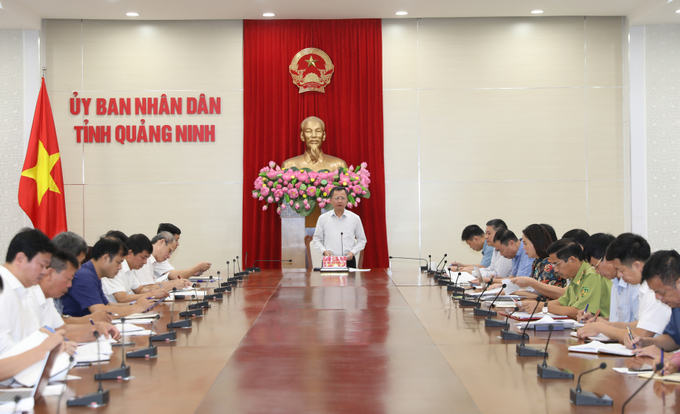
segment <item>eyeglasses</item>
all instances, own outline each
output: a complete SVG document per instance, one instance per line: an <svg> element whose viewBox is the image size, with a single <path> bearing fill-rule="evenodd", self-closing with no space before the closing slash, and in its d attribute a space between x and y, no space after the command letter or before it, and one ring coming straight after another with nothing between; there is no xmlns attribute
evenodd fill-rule
<svg viewBox="0 0 680 414"><path fill-rule="evenodd" d="M561 260L555 263L550 263L552 266L556 268L557 267L566 262L564 261L566 260Z"/></svg>
<svg viewBox="0 0 680 414"><path fill-rule="evenodd" d="M597 268L602 261L604 259L602 258L596 263L597 264L593 266L594 269L598 269Z"/></svg>

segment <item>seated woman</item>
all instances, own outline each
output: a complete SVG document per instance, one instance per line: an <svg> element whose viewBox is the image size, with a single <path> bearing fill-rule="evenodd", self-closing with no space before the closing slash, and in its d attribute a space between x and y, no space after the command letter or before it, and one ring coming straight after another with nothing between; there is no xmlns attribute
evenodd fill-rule
<svg viewBox="0 0 680 414"><path fill-rule="evenodd" d="M553 266L549 263L547 251L548 247L555 241L548 230L542 224L532 224L523 230L523 239L525 251L530 258L538 259L533 262L531 277L515 277L510 280L522 288L531 287L535 293L520 290L515 293L518 295L533 298L540 294L550 299L556 299L560 297L564 294L567 284L567 280L558 276L554 272Z"/></svg>

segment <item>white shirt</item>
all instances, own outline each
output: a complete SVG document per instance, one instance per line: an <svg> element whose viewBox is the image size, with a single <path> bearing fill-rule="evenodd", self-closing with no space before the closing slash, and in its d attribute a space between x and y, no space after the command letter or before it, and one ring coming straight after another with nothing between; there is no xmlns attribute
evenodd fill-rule
<svg viewBox="0 0 680 414"><path fill-rule="evenodd" d="M323 254L324 251L331 251L334 256L343 256L350 252L355 256L364 249L366 242L366 238L360 217L346 208L343 214L339 219L333 210L332 210L321 215L318 220L313 238L313 247L318 251Z"/></svg>
<svg viewBox="0 0 680 414"><path fill-rule="evenodd" d="M25 304L25 299L28 294L27 290L19 280L4 266L0 266L0 275L3 281L3 290L0 294L0 355L31 334L36 330L34 326L35 323L31 313L26 311Z"/></svg>
<svg viewBox="0 0 680 414"><path fill-rule="evenodd" d="M129 264L124 259L121 269L118 273L115 278L101 278L104 294L110 302L117 303L114 294L118 292L125 292L128 294L135 294L134 289L138 289L141 285L141 284L135 275L134 271L130 269Z"/></svg>
<svg viewBox="0 0 680 414"><path fill-rule="evenodd" d="M39 329L40 327L47 326L53 329L56 329L64 325L64 321L55 306L52 298L46 298L42 289L39 285L28 288L25 303L28 311L34 319L34 331Z"/></svg>
<svg viewBox="0 0 680 414"><path fill-rule="evenodd" d="M155 279L163 278L167 279L168 275L171 270L175 270L175 268L169 263L169 259L164 260L166 261L160 262L156 262L153 267Z"/></svg>
<svg viewBox="0 0 680 414"><path fill-rule="evenodd" d="M157 283L154 274L154 264L158 262L156 260L152 253L149 257L146 264L141 268L137 270L132 270L134 275L142 286L151 285Z"/></svg>
<svg viewBox="0 0 680 414"><path fill-rule="evenodd" d="M512 259L504 258L497 249L494 249L492 257L491 264L486 268L480 268L481 276L488 277L493 277L502 279L507 277L512 267Z"/></svg>
<svg viewBox="0 0 680 414"><path fill-rule="evenodd" d="M670 307L657 300L654 291L650 290L646 281L640 285L638 293L639 297L639 315L637 327L654 333L658 335L662 334L670 320L672 311Z"/></svg>

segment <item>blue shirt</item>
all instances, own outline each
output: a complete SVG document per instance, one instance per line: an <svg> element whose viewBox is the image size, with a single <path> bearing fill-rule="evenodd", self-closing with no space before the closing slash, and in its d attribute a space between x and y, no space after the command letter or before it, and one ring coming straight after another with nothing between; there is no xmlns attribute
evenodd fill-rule
<svg viewBox="0 0 680 414"><path fill-rule="evenodd" d="M638 320L639 306L639 289L640 285L631 285L617 277L612 280L609 317L610 322L618 322L627 323Z"/></svg>
<svg viewBox="0 0 680 414"><path fill-rule="evenodd" d="M493 254L495 248L488 246L486 241L485 239L484 244L482 250L483 257L481 261L480 265L485 267L489 267L491 263Z"/></svg>
<svg viewBox="0 0 680 414"><path fill-rule="evenodd" d="M528 257L525 251L523 241L522 241L515 256L512 260L512 266L511 270L510 275L515 276L532 276L532 267L534 259Z"/></svg>
<svg viewBox="0 0 680 414"><path fill-rule="evenodd" d="M88 261L75 273L71 288L68 291L62 298L63 308L63 314L78 317L87 315L91 313L88 308L93 305L102 304L107 305L109 302L103 292L102 284L91 261Z"/></svg>
<svg viewBox="0 0 680 414"><path fill-rule="evenodd" d="M672 338L676 344L680 345L680 328L678 324L680 323L680 308L672 308L672 312L670 321L666 327L663 333L668 335L672 337Z"/></svg>

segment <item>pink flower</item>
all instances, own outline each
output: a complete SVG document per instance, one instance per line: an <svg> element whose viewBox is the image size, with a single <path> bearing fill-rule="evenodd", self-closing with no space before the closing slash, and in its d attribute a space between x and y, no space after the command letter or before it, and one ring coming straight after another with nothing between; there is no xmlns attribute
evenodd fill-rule
<svg viewBox="0 0 680 414"><path fill-rule="evenodd" d="M274 198L270 196L267 198L267 202L269 203L273 203L274 202Z"/></svg>
<svg viewBox="0 0 680 414"><path fill-rule="evenodd" d="M283 180L289 182L292 180L293 176L293 172L289 170L282 175Z"/></svg>
<svg viewBox="0 0 680 414"><path fill-rule="evenodd" d="M303 171L299 174L298 178L300 181L307 182L309 178L308 173Z"/></svg>
<svg viewBox="0 0 680 414"><path fill-rule="evenodd" d="M322 201L321 197L319 197L315 200L319 203L323 202Z"/></svg>
<svg viewBox="0 0 680 414"><path fill-rule="evenodd" d="M319 175L319 173L312 171L313 172L309 172L308 174L310 182L312 182L316 181Z"/></svg>
<svg viewBox="0 0 680 414"><path fill-rule="evenodd" d="M270 188L274 186L274 183L271 181L270 180L267 184Z"/></svg>
<svg viewBox="0 0 680 414"><path fill-rule="evenodd" d="M292 199L289 203L289 205L293 206L294 202Z"/></svg>
<svg viewBox="0 0 680 414"><path fill-rule="evenodd" d="M361 168L363 169L367 168L367 164L366 162L362 162L361 164Z"/></svg>
<svg viewBox="0 0 680 414"><path fill-rule="evenodd" d="M299 203L295 203L295 209L298 210L300 209L300 207Z"/></svg>
<svg viewBox="0 0 680 414"><path fill-rule="evenodd" d="M276 189L279 190L282 188L282 185L278 184L277 186L276 184Z"/></svg>
<svg viewBox="0 0 680 414"><path fill-rule="evenodd" d="M279 202L280 201L280 197L275 197L275 202Z"/></svg>
<svg viewBox="0 0 680 414"><path fill-rule="evenodd" d="M270 189L267 187L263 187L261 190L261 195L266 197L270 193Z"/></svg>
<svg viewBox="0 0 680 414"><path fill-rule="evenodd" d="M295 185L295 188L299 189L302 184L301 182L297 182Z"/></svg>
<svg viewBox="0 0 680 414"><path fill-rule="evenodd" d="M286 208L286 205L285 204L281 204L280 207L281 211L282 210Z"/></svg>
<svg viewBox="0 0 680 414"><path fill-rule="evenodd" d="M306 191L309 196L315 196L317 191L316 187L312 186L309 186Z"/></svg>
<svg viewBox="0 0 680 414"><path fill-rule="evenodd" d="M293 199L298 198L299 194L298 190L294 189L290 189L288 192L289 197Z"/></svg>
<svg viewBox="0 0 680 414"><path fill-rule="evenodd" d="M271 170L266 173L268 174L266 174L269 179L275 179L277 175L277 172L273 170Z"/></svg>
<svg viewBox="0 0 680 414"><path fill-rule="evenodd" d="M312 207L308 204L306 204L305 207L306 210L310 210L311 208Z"/></svg>
<svg viewBox="0 0 680 414"><path fill-rule="evenodd" d="M262 196L258 197L259 202L260 201L263 201L265 199L263 198L265 197Z"/></svg>
<svg viewBox="0 0 680 414"><path fill-rule="evenodd" d="M269 165L269 167L273 169L274 168L276 167L276 163L274 161L270 161L268 165Z"/></svg>
<svg viewBox="0 0 680 414"><path fill-rule="evenodd" d="M258 198L258 194L257 192L253 192L252 194L253 198Z"/></svg>
<svg viewBox="0 0 680 414"><path fill-rule="evenodd" d="M360 198L356 198L355 201L355 205L358 205L361 200Z"/></svg>
<svg viewBox="0 0 680 414"><path fill-rule="evenodd" d="M262 208L263 211L267 210L268 206L266 205L265 204Z"/></svg>
<svg viewBox="0 0 680 414"><path fill-rule="evenodd" d="M261 173L265 173L269 170L268 169L267 167L263 167L259 172Z"/></svg>
<svg viewBox="0 0 680 414"><path fill-rule="evenodd" d="M255 189L258 189L262 187L263 185L263 178L258 176L254 183Z"/></svg>

